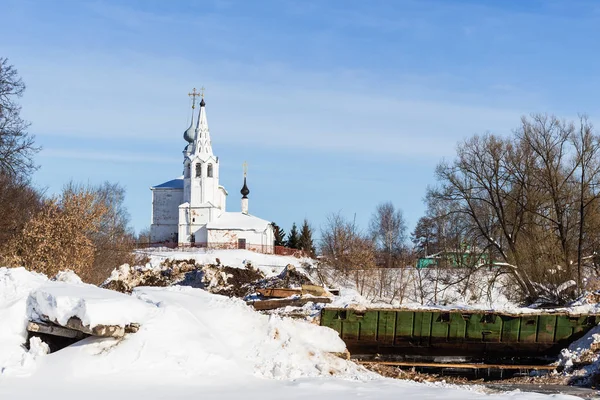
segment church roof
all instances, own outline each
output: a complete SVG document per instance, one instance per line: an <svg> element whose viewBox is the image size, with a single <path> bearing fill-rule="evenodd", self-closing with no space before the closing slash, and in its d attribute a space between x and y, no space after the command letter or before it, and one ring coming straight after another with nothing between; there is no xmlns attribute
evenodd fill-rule
<svg viewBox="0 0 600 400"><path fill-rule="evenodd" d="M174 179L155 186L151 187L151 189L183 189L184 187L184 182L183 177L179 177L179 178Z"/></svg>
<svg viewBox="0 0 600 400"><path fill-rule="evenodd" d="M252 230L260 232L264 231L271 224L270 222L257 217L239 212L225 212L220 217L206 225L207 229L224 230L240 230L245 231Z"/></svg>

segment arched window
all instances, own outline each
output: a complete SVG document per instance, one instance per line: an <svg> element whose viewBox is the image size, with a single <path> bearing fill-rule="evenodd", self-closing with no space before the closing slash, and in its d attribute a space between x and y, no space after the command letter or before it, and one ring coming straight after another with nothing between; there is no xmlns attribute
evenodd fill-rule
<svg viewBox="0 0 600 400"><path fill-rule="evenodd" d="M213 177L213 168L212 164L208 164L207 171L207 176L209 177Z"/></svg>
<svg viewBox="0 0 600 400"><path fill-rule="evenodd" d="M197 163L195 167L195 177L201 177L202 171L202 167L201 163Z"/></svg>
<svg viewBox="0 0 600 400"><path fill-rule="evenodd" d="M186 164L184 167L184 176L185 178L189 178L191 175L191 166L190 164Z"/></svg>

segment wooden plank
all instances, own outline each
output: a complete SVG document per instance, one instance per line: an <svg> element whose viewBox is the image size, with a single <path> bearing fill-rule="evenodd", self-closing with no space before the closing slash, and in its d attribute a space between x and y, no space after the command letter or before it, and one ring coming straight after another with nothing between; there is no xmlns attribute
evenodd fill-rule
<svg viewBox="0 0 600 400"><path fill-rule="evenodd" d="M289 299L278 299L257 301L253 301L247 302L248 305L252 305L256 310L267 310L274 309L282 307L291 306L302 306L308 302L323 303L330 303L331 299L327 297L299 297L301 298Z"/></svg>
<svg viewBox="0 0 600 400"><path fill-rule="evenodd" d="M295 295L302 295L302 289L277 288L261 288L256 291L261 295L265 297L282 298L286 298Z"/></svg>
<svg viewBox="0 0 600 400"><path fill-rule="evenodd" d="M56 336L70 338L83 338L87 336L87 335L80 331L52 324L45 323L41 322L29 322L27 326L27 331L37 333L41 333Z"/></svg>
<svg viewBox="0 0 600 400"><path fill-rule="evenodd" d="M308 294L319 297L321 296L326 297L332 296L331 295L324 287L316 285L313 285L303 284L301 289L302 295Z"/></svg>
<svg viewBox="0 0 600 400"><path fill-rule="evenodd" d="M415 367L453 368L476 369L490 369L513 370L553 370L557 368L557 366L545 365L520 365L498 364L474 364L452 363L433 363L411 362L376 361L357 361L358 363L366 365L378 364L394 366Z"/></svg>

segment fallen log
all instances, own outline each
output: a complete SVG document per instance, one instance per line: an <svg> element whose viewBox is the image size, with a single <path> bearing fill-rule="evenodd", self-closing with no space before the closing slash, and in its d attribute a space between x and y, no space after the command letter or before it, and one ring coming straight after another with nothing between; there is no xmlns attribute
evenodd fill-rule
<svg viewBox="0 0 600 400"><path fill-rule="evenodd" d="M30 321L27 326L27 331L35 333L39 333L62 337L78 339L82 339L88 335L78 330L73 329L39 321Z"/></svg>
<svg viewBox="0 0 600 400"><path fill-rule="evenodd" d="M281 307L292 306L296 306L300 307L307 303L311 302L318 303L331 303L331 299L328 297L319 297L309 296L307 297L289 298L268 300L252 301L247 302L248 305L252 305L256 310L267 310L276 309Z"/></svg>

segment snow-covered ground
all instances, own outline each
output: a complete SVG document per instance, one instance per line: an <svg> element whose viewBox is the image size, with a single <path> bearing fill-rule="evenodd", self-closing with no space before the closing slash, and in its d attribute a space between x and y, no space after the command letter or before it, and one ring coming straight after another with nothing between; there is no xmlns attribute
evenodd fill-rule
<svg viewBox="0 0 600 400"><path fill-rule="evenodd" d="M344 350L344 345L334 331L302 321L257 313L240 300L212 294L200 289L178 286L162 288L139 287L129 296L82 283L72 274L63 274L54 281L20 268L12 269L0 268L0 399L61 399L68 398L103 399L123 399L140 398L145 400L183 398L234 399L244 398L287 399L326 398L330 400L354 398L377 399L417 398L476 399L542 399L544 395L517 392L489 395L476 387L458 387L442 383L424 384L382 378L333 354ZM62 322L76 315L85 325L141 323L140 330L121 339L91 337L53 354L47 354L47 346L39 340L32 341L29 351L24 346L27 320L41 316ZM225 251L210 255L194 255L194 257L218 257L223 264L242 266L249 257L244 252ZM272 270L299 261L285 257L276 263L271 256L262 263L254 257L253 266ZM182 252L182 258L190 258L190 253ZM570 397L555 395L559 399Z"/></svg>
<svg viewBox="0 0 600 400"><path fill-rule="evenodd" d="M325 277L329 286L340 289L340 294L328 307L344 307L348 305L383 308L492 310L509 314L538 313L538 308L521 307L507 297L505 288L507 284L503 278L497 276L498 270L481 270L466 279L459 279L464 271L459 269L445 270L426 269L420 270L412 268L385 271L389 276L381 277L374 273L373 281L383 280L390 286L401 287L392 299L389 295L375 296L372 288L364 288L362 296L351 276L345 277L334 271L320 270L317 275L317 261L313 259L263 254L245 250L217 250L193 249L175 250L165 249L150 249L139 251L150 259L147 268L157 268L166 260L194 260L200 264L218 264L238 268L245 268L248 264L259 270L267 277L272 277L278 274L288 265L292 265L317 281L317 276ZM563 312L573 314L600 313L600 304L580 301L568 307L544 310L548 312ZM457 281L461 283L443 283Z"/></svg>

